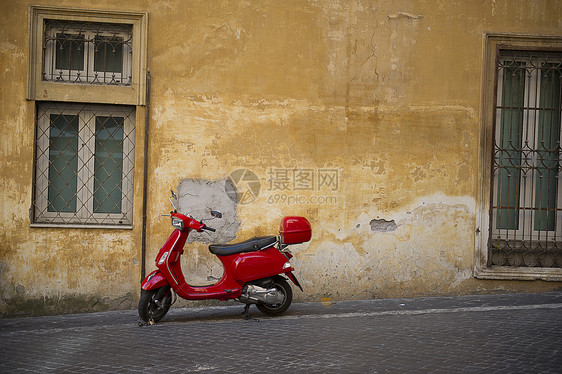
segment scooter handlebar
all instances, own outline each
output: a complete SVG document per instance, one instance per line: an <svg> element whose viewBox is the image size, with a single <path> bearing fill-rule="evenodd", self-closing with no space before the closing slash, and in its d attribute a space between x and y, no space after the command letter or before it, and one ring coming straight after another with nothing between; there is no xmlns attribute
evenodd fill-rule
<svg viewBox="0 0 562 374"><path fill-rule="evenodd" d="M202 227L202 230L208 230L206 231L216 232L216 229L206 226Z"/></svg>

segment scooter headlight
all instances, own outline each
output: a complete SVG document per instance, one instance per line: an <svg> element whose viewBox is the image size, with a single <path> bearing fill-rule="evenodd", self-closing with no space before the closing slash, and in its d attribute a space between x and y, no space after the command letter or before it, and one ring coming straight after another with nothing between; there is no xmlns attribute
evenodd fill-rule
<svg viewBox="0 0 562 374"><path fill-rule="evenodd" d="M183 230L184 226L183 220L180 220L182 219L176 217L172 217L171 220L171 222L172 226L180 230Z"/></svg>

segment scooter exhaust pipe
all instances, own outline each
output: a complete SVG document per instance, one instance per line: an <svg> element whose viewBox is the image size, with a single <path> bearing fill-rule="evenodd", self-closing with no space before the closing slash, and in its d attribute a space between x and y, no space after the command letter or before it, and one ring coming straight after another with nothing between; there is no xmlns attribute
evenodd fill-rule
<svg viewBox="0 0 562 374"><path fill-rule="evenodd" d="M258 286L254 285L248 285L244 290L238 301L245 303L249 303L254 304L260 302L267 304L275 304L279 303L283 301L283 296L278 290L274 288L268 289Z"/></svg>

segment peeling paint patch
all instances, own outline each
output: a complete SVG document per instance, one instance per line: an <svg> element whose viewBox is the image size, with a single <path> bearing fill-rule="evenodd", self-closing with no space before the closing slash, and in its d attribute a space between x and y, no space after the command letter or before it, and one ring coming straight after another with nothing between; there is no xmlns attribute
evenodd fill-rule
<svg viewBox="0 0 562 374"><path fill-rule="evenodd" d="M188 243L196 242L209 243L225 243L234 240L241 224L237 217L237 203L226 195L226 185L229 180L220 180L216 181L193 179L187 179L182 181L178 187L178 211L183 214L187 214L198 220L204 219L207 225L216 229L216 232L192 232L187 239ZM211 219L210 210L220 210L224 217L220 219Z"/></svg>
<svg viewBox="0 0 562 374"><path fill-rule="evenodd" d="M395 231L398 227L395 221L394 220L388 221L384 219L374 219L370 221L371 231L378 232L390 232Z"/></svg>
<svg viewBox="0 0 562 374"><path fill-rule="evenodd" d="M405 18L410 19L419 19L423 18L423 15L415 15L411 13L405 12L396 12L398 13L386 15L389 20Z"/></svg>

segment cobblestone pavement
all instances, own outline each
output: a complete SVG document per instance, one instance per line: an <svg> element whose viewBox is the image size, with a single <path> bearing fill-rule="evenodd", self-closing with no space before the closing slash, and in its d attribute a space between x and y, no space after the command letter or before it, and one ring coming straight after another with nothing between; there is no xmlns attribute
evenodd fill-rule
<svg viewBox="0 0 562 374"><path fill-rule="evenodd" d="M239 373L387 373L562 373L562 291L536 294L488 295L293 304L285 315L273 318L266 317L252 307L252 320L242 320L242 304L225 303L223 307L189 308L172 308L168 315L156 325L138 327L136 311L125 311L32 318L0 319L0 373L36 372L68 373L129 372L186 373L196 372Z"/></svg>

